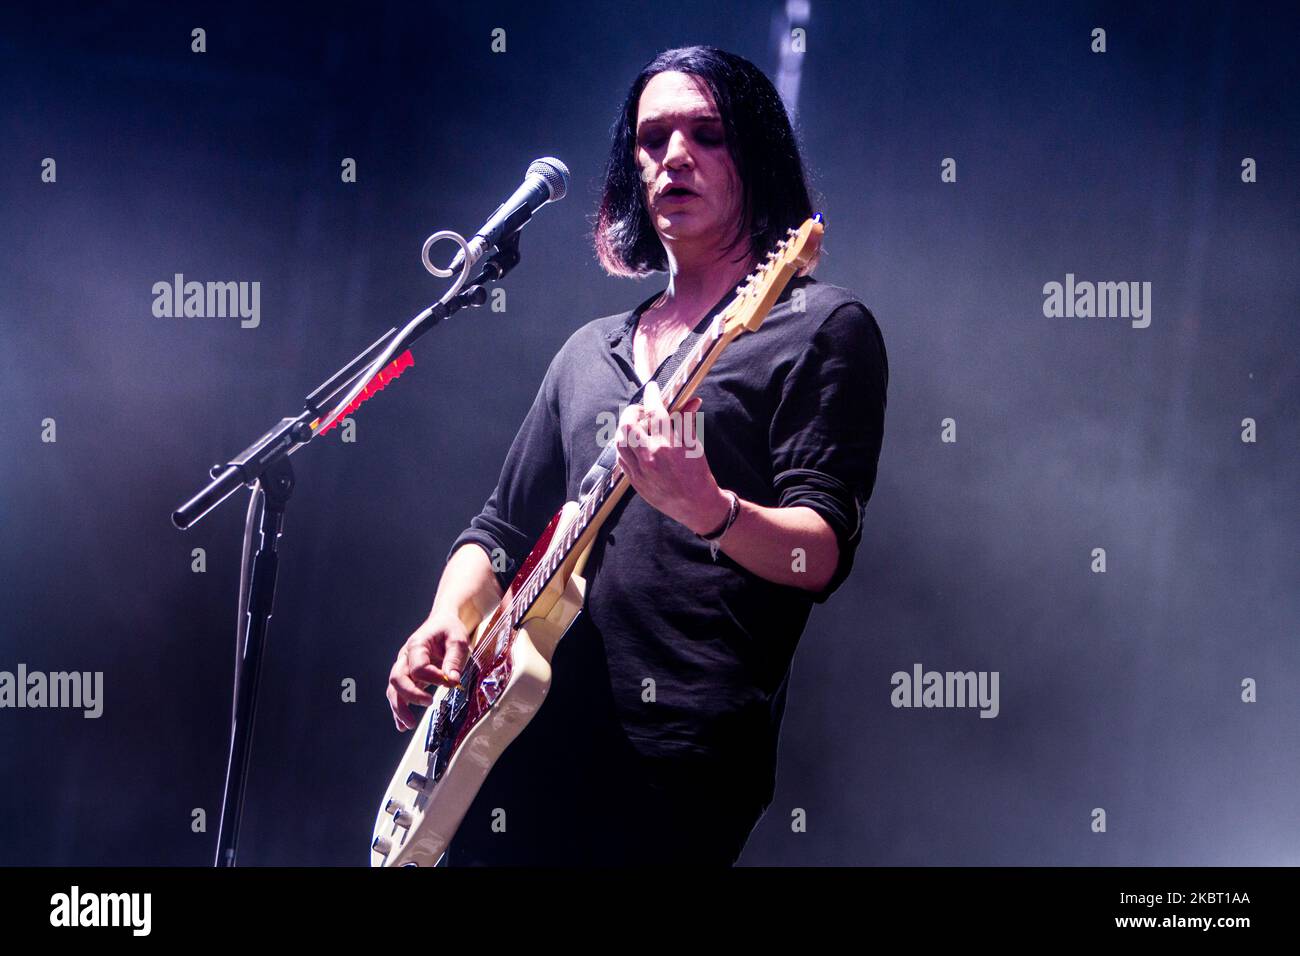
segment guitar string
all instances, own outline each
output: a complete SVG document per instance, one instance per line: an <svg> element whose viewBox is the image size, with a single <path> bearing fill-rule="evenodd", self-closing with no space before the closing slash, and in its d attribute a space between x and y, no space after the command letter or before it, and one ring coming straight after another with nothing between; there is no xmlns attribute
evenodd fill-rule
<svg viewBox="0 0 1300 956"><path fill-rule="evenodd" d="M481 653L494 646L501 636L500 632L508 626L512 632L515 628L515 612L521 597L529 593L534 582L545 569L546 561L540 560L518 590L512 595L507 614L502 614L471 651L470 658L481 671L482 664ZM674 372L665 387L669 394L668 405L676 400L676 393L713 348L718 340L717 336L706 333ZM741 285L742 289L710 325L710 333L717 330L737 304L750 295L754 282L768 275L780 257L780 252L787 243L782 242L763 266L750 275ZM611 493L625 474L616 462L607 475L581 500L580 513L586 510L586 502L596 496ZM523 609L524 614L540 596L540 590ZM683 371L690 369L689 373L680 381ZM600 505L592 513L593 519Z"/></svg>
<svg viewBox="0 0 1300 956"><path fill-rule="evenodd" d="M521 596L530 592L534 583L548 562L540 559L518 590L512 593L511 600L505 611L470 651L469 658L477 670L482 670L482 654L497 643L504 628L516 630L515 613ZM709 332L716 332L736 305L751 295L753 284L768 276L781 258L789 240L783 240L768 256L765 263L743 281L736 296L711 323ZM679 382L683 370L690 369L692 375L718 340L718 336L706 333L670 377L665 387L669 394L668 405L676 400L676 393L689 377ZM607 474L580 502L579 514L586 510L586 503L594 497L611 493L625 474L616 462ZM523 610L523 614L533 605L541 593L540 589ZM596 505L591 518L598 512L600 505ZM703 347L702 355L694 355ZM790 230L789 235L793 236L797 230ZM573 527L571 522L566 531Z"/></svg>
<svg viewBox="0 0 1300 956"><path fill-rule="evenodd" d="M513 631L516 610L524 613L535 603L541 592L531 599L526 607L519 608L520 599L531 591L534 584L545 570L546 560L539 560L523 583L512 595L507 614L502 614L494 625L486 632L469 656L476 666L481 666L480 651L492 647L508 624ZM712 348L717 339L707 335L691 351L665 385L669 405L676 400L676 394L690 376L678 380L683 370L697 368ZM588 502L595 502L613 492L625 473L617 461L605 476L581 499L578 511L579 516L588 510ZM585 520L587 527L604 502L600 502L591 504L591 516ZM579 532L573 543L567 547L570 552L583 532ZM575 526L572 522L565 529L565 534ZM720 322L725 315L725 310L714 322Z"/></svg>
<svg viewBox="0 0 1300 956"><path fill-rule="evenodd" d="M754 297L754 284L766 280L777 264L789 243L789 239L781 241L767 257L764 263L742 281L735 296L715 318L663 387L668 396L665 405L671 405L676 399L678 393L715 346L721 335L721 328L735 308L746 299ZM605 478L580 502L580 511L585 511L585 503L595 495L606 493L601 487L607 484L611 492L624 473L616 463ZM544 562L539 563L512 598L511 607L512 611L521 595L527 593L528 587L544 568ZM485 639L493 632L488 631L478 646L484 646L489 642ZM535 596L524 609L525 613L535 600ZM790 229L788 235L793 237L797 230ZM504 623L504 617L492 630Z"/></svg>
<svg viewBox="0 0 1300 956"><path fill-rule="evenodd" d="M470 653L470 659L481 672L484 657L498 642L503 631L516 629L516 613L526 613L542 593L545 583L538 580L546 571L546 565L550 563L545 554L513 594L510 603L494 625L485 632ZM709 330L703 334L665 384L668 406L675 401L680 390L703 362L717 343L722 324L741 297L737 296L710 324ZM616 461L605 476L580 500L578 514L583 515L590 509L591 515L586 520L583 532L604 504L601 500L613 492L626 473ZM519 607L521 599L535 589L536 593L523 608ZM583 531L579 531L574 540L567 548L566 555L571 552ZM576 518L564 530L565 535L575 527Z"/></svg>

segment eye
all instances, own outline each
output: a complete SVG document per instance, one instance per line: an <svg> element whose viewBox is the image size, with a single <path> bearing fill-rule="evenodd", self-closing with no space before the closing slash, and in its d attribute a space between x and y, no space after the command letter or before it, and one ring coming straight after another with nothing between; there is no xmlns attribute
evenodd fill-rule
<svg viewBox="0 0 1300 956"><path fill-rule="evenodd" d="M642 130L637 137L637 141L639 146L646 149L655 149L661 147L666 141L666 136L662 130L656 127L651 127Z"/></svg>
<svg viewBox="0 0 1300 956"><path fill-rule="evenodd" d="M696 137L699 142L705 145L714 146L722 145L725 141L724 134L720 128L707 128L697 131Z"/></svg>

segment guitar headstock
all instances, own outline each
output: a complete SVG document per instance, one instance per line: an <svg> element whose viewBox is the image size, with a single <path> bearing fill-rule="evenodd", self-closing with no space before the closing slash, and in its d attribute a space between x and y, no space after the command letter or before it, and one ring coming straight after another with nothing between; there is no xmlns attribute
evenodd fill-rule
<svg viewBox="0 0 1300 956"><path fill-rule="evenodd" d="M737 287L736 296L724 314L723 332L757 331L791 277L815 258L819 250L824 227L821 213L817 213L806 221L797 229L789 229L785 238L769 251L764 262Z"/></svg>

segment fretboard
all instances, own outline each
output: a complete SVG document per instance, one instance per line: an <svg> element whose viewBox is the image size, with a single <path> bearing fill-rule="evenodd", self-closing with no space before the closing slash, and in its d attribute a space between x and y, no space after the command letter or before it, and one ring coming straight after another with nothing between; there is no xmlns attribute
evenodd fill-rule
<svg viewBox="0 0 1300 956"><path fill-rule="evenodd" d="M625 492L630 486L622 469L616 463L580 498L578 511L546 558L534 569L520 593L513 596L511 604L512 626L519 627L532 606L565 562L610 497ZM682 390L701 366L708 362L719 345L728 308L715 317L661 389L663 405L671 411Z"/></svg>

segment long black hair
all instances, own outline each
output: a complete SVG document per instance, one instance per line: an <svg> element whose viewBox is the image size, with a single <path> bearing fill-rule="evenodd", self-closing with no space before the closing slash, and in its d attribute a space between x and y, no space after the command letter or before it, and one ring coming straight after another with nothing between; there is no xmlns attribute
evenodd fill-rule
<svg viewBox="0 0 1300 956"><path fill-rule="evenodd" d="M783 237L788 228L797 227L813 213L801 155L785 108L773 84L751 61L712 46L692 46L664 51L652 59L634 79L611 131L612 140L601 200L594 225L594 243L601 266L611 275L634 277L668 269L666 254L645 205L645 187L636 160L636 124L641 94L649 80L661 72L676 71L697 76L709 88L721 116L726 144L742 186L741 219L736 224L735 241L743 238L742 231L749 223L748 250L759 259Z"/></svg>

